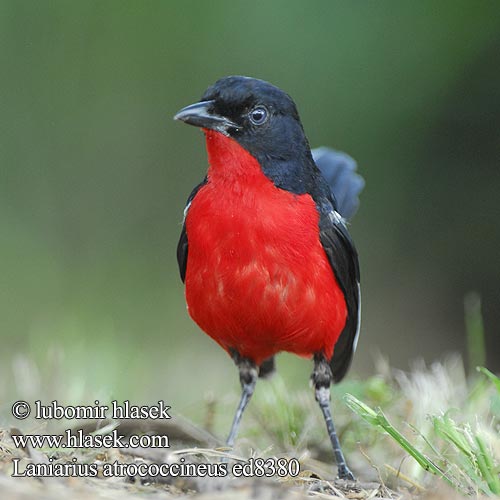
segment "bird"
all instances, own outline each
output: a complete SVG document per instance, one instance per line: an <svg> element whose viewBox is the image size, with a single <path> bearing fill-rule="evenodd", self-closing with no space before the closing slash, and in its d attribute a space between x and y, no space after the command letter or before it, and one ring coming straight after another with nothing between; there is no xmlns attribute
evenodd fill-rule
<svg viewBox="0 0 500 500"><path fill-rule="evenodd" d="M356 162L347 154L324 147L311 151L294 101L286 92L266 81L244 76L228 76L218 80L205 91L200 100L181 109L173 118L202 129L205 137L208 159L207 175L193 190L187 200L177 254L180 276L185 285L185 297L189 314L196 324L228 353L238 368L242 392L227 441L227 446L233 448L244 411L254 392L258 378L266 378L275 371L275 355L283 351L314 360L311 379L333 449L339 479L355 479L345 460L334 425L330 405L330 385L341 381L350 366L360 332L360 276L358 255L346 223L356 213L364 180L356 171Z"/></svg>

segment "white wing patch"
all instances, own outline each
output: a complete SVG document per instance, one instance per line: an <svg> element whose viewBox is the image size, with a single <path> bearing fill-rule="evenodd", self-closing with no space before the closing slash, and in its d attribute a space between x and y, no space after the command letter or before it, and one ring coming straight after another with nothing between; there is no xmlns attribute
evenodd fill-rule
<svg viewBox="0 0 500 500"><path fill-rule="evenodd" d="M332 223L337 224L341 224L345 226L345 219L335 210L334 210L330 212L329 213L328 215Z"/></svg>
<svg viewBox="0 0 500 500"><path fill-rule="evenodd" d="M191 205L192 201L190 201L186 206L183 212L183 223L184 223L187 216L188 211Z"/></svg>
<svg viewBox="0 0 500 500"><path fill-rule="evenodd" d="M355 336L353 343L353 354L356 350L359 338L361 321L361 294L360 285L358 281L357 285L358 291L358 311L357 324L357 328Z"/></svg>

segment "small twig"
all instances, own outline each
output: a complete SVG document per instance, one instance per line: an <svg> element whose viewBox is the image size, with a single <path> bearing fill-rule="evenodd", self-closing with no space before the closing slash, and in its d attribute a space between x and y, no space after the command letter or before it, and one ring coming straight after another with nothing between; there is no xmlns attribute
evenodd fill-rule
<svg viewBox="0 0 500 500"><path fill-rule="evenodd" d="M426 491L425 488L405 474L388 464L384 464L385 467L397 478L399 478L403 480L418 489L419 491L424 492Z"/></svg>

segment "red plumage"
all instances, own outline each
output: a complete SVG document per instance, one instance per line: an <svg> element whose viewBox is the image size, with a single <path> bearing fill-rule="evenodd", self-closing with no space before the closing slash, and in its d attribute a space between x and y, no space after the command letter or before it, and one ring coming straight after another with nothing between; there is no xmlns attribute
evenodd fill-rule
<svg viewBox="0 0 500 500"><path fill-rule="evenodd" d="M205 130L209 161L208 182L200 188L187 212L185 224L189 240L189 257L186 270L186 298L190 315L200 328L227 350L234 349L243 357L251 359L258 365L275 353L286 351L307 357L322 351L328 360L332 357L335 344L346 322L347 309L345 300L320 241L318 224L319 215L315 202L309 194L297 195L279 188L263 173L258 161L233 139L213 130Z"/></svg>

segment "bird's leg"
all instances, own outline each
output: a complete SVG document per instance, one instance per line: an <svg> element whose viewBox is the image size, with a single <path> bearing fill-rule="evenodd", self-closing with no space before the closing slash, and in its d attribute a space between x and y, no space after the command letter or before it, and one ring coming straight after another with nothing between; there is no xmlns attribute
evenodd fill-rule
<svg viewBox="0 0 500 500"><path fill-rule="evenodd" d="M272 356L260 364L259 369L259 378L269 378L274 374L275 370L275 361L274 356Z"/></svg>
<svg viewBox="0 0 500 500"><path fill-rule="evenodd" d="M334 425L330 405L330 387L332 379L332 372L329 364L322 353L318 353L314 355L314 369L311 378L315 388L315 396L322 412L333 449L338 468L338 478L343 479L354 480L355 478L353 474L348 467L341 449Z"/></svg>
<svg viewBox="0 0 500 500"><path fill-rule="evenodd" d="M257 379L258 373L256 364L247 358L241 357L234 349L231 354L239 370L240 381L242 388L242 393L240 401L234 417L230 433L227 442L227 446L233 447L243 413L254 391Z"/></svg>

